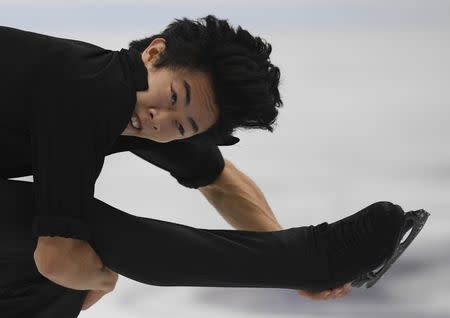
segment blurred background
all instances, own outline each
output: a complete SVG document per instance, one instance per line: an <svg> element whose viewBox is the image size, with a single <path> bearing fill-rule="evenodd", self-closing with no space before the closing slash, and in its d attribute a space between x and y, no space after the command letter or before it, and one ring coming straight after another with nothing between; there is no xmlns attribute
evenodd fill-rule
<svg viewBox="0 0 450 318"><path fill-rule="evenodd" d="M174 18L198 18L212 13L265 39L273 45L272 61L282 72L281 92L284 103L274 133L255 130L237 132L241 142L231 147L221 147L222 154L258 184L283 228L335 221L360 210L373 202L385 200L401 205L405 211L423 208L431 213L428 223L415 241L382 279L371 289L353 289L351 295L343 299L317 302L301 297L292 290L239 288L162 287L146 285L121 277L114 291L79 316L84 318L103 317L211 317L380 317L449 317L450 309L450 252L450 192L450 2L445 0L359 0L261 1L211 0L207 1L69 0L64 1L0 0L0 24L46 34L90 42L109 49L127 48L129 41L161 32ZM106 158L102 173L96 184L96 197L128 213L204 228L232 229L197 190L182 187L166 172L129 153L120 153Z"/></svg>

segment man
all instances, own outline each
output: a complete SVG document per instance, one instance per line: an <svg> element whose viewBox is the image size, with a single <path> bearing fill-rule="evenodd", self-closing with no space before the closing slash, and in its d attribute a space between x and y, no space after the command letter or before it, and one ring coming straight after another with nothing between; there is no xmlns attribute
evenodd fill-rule
<svg viewBox="0 0 450 318"><path fill-rule="evenodd" d="M208 51L208 41L199 26L185 19L168 27L162 34L131 43L129 48L134 48L140 52L148 73L148 85L151 89L137 92L137 103L130 122L122 135L144 138L164 143L187 138L200 134L214 126L222 125L229 129L220 135L229 135L231 128L251 126L272 130L271 126L277 114L275 107L282 104L278 91L279 71L268 59L272 48L245 32L241 32L248 38L241 40L243 44L259 46L262 51L257 57L257 52L247 52L260 59L260 65L254 67L253 73L249 68L255 63L251 58L239 65L242 70L234 70L234 74L225 67L221 67L209 60L212 52ZM261 231L274 231L282 229L259 188L251 179L236 168L230 161L226 160L222 170L220 150L215 146L214 153L209 156L208 160L220 162L215 171L208 172L204 176L210 180L216 178L213 182L198 189L225 219L229 223L237 229ZM344 296L350 291L350 283L342 287L318 293L299 291L302 295L315 299L329 299ZM217 171L221 172L223 178L227 177L228 187L233 188L232 195L224 198L219 203L217 191L218 186ZM254 89L253 96L245 96L246 87L242 87L239 91L242 95L230 88L227 93L235 93L236 97L217 93L226 90L227 84L247 86ZM236 48L228 47L226 41L221 49L238 52L242 49L235 42ZM133 153L151 162L151 150L147 154L137 151ZM255 75L259 72L267 71L266 79L258 80ZM188 170L202 172L200 161L196 161L196 165ZM225 21L217 21L222 25L232 37L232 31ZM250 193L248 200L239 199L241 193ZM179 152L174 151L174 157L186 160ZM229 145L238 142L238 138L230 137ZM205 19L207 23L213 24L214 18L210 16ZM172 42L168 50L165 38L169 38ZM170 159L166 158L159 165L167 164ZM185 50L189 40L191 50ZM241 116L248 111L248 119ZM244 123L233 122L239 119ZM184 163L173 163L180 166ZM232 64L232 56L228 57ZM179 180L182 185L188 185Z"/></svg>
<svg viewBox="0 0 450 318"><path fill-rule="evenodd" d="M100 221L93 227L100 210L91 210L95 181L100 173L105 155L127 150L168 171L181 185L199 189L228 222L237 229L259 231L277 231L281 228L258 187L230 162L223 159L217 146L234 144L239 140L231 135L236 127L271 129L281 102L278 90L279 70L268 61L272 47L240 28L233 30L226 21L210 16L203 19L204 24L185 19L171 24L162 34L130 44L130 50L109 51L84 42L57 38L9 28L0 28L0 41L9 45L2 53L1 67L6 75L1 79L2 95L7 104L2 110L1 122L3 147L6 151L0 162L1 177L8 178L34 174L35 214L33 220L33 235L38 238L34 256L37 268L41 274L59 285L78 290L92 289L85 301L85 309L114 288L118 275L102 265L102 260L115 257L113 252L99 256L89 243L91 236L97 236L95 243L100 252ZM402 209L389 204L379 203L362 212L356 219L376 219L375 211L386 211L375 227L379 229L386 221L392 219L392 229L367 235L368 242L373 241L380 235L386 236L386 244L391 248L403 221ZM348 281L334 280L342 283L341 287L320 293L300 292L313 299L325 299L345 295L349 290ZM323 224L309 231L311 235L326 236L325 240L331 241L336 229L346 225L347 220L334 225ZM295 231L259 235L267 241L276 236L278 242ZM148 272L140 271L131 261L120 267L133 266L130 276L143 274L143 282ZM374 266L375 258L365 253L367 271ZM128 233L133 234L130 224L136 221L151 222L134 217L122 225L130 227ZM375 253L378 262L386 258L387 249ZM161 223L168 234L175 227ZM104 213L104 222L112 222L109 213ZM341 277L355 277L353 269ZM238 233L244 237L253 238L253 233ZM359 235L356 230L343 235ZM113 233L104 233L114 240ZM283 277L285 287L289 278ZM116 258L111 263L122 261ZM191 286L199 281L190 281Z"/></svg>

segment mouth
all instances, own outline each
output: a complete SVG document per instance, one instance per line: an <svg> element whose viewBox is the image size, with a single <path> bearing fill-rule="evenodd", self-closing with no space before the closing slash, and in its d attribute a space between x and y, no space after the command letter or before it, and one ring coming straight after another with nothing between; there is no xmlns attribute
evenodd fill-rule
<svg viewBox="0 0 450 318"><path fill-rule="evenodd" d="M137 114L136 115L135 111L130 119L127 127L132 130L138 131L142 130L142 123Z"/></svg>

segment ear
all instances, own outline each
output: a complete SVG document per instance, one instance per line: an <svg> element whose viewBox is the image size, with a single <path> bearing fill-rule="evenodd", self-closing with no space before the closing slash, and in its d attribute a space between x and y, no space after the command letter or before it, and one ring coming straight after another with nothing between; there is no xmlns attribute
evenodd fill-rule
<svg viewBox="0 0 450 318"><path fill-rule="evenodd" d="M164 38L155 38L144 51L143 50L142 57L143 61L146 66L151 66L159 57L161 53L165 50L166 46L166 42Z"/></svg>

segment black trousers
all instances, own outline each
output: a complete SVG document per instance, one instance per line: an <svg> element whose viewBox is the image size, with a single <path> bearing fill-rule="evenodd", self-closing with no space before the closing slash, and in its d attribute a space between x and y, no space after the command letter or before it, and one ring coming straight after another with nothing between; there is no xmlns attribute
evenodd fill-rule
<svg viewBox="0 0 450 318"><path fill-rule="evenodd" d="M282 231L262 232L227 230L201 229L164 221L130 215L93 197L87 220L93 235L90 243L105 265L121 275L143 283L161 286L197 286L308 289L329 281L327 265L317 247L311 231L306 231L306 227L291 228ZM56 284L39 274L35 266L33 254L38 240L32 237L31 226L34 214L32 182L0 179L0 314L1 318L12 317L77 317L87 292L69 289Z"/></svg>

